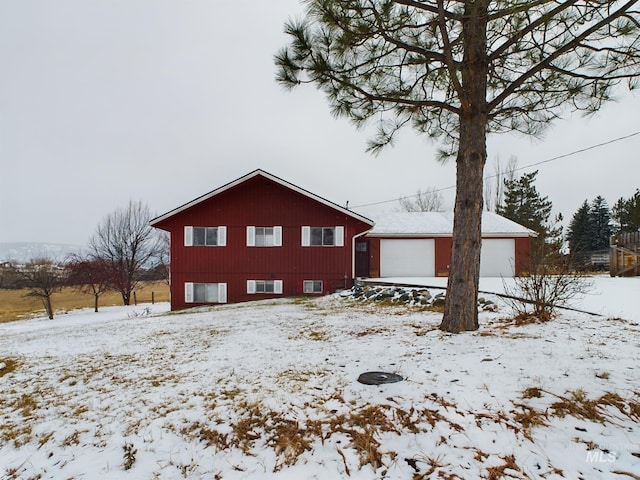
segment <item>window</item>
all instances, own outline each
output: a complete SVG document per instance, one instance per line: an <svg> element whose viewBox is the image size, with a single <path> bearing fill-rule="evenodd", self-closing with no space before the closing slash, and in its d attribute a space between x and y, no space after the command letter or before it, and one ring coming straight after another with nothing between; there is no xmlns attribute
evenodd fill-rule
<svg viewBox="0 0 640 480"><path fill-rule="evenodd" d="M185 246L226 246L226 226L212 227L201 227L185 226L184 241Z"/></svg>
<svg viewBox="0 0 640 480"><path fill-rule="evenodd" d="M328 227L320 227L302 226L302 246L344 246L344 226Z"/></svg>
<svg viewBox="0 0 640 480"><path fill-rule="evenodd" d="M227 303L227 283L185 283L185 303Z"/></svg>
<svg viewBox="0 0 640 480"><path fill-rule="evenodd" d="M323 293L323 283L322 281L312 280L307 280L303 282L303 291L305 294L316 293Z"/></svg>
<svg viewBox="0 0 640 480"><path fill-rule="evenodd" d="M247 293L250 294L263 293L282 294L283 290L283 284L282 280L247 280Z"/></svg>
<svg viewBox="0 0 640 480"><path fill-rule="evenodd" d="M247 226L247 246L264 246L268 247L275 246L282 246L282 226L265 227Z"/></svg>

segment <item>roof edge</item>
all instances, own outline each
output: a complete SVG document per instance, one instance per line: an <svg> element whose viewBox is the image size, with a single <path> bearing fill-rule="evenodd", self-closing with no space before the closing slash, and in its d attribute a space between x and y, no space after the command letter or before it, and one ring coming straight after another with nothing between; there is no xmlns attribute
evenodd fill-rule
<svg viewBox="0 0 640 480"><path fill-rule="evenodd" d="M261 169L257 169L249 173L192 200L149 221L149 225L153 227L157 224L170 218L188 209L237 186L257 176L261 176L325 205L370 225L373 226L374 222L370 219L354 212L298 186L284 180Z"/></svg>

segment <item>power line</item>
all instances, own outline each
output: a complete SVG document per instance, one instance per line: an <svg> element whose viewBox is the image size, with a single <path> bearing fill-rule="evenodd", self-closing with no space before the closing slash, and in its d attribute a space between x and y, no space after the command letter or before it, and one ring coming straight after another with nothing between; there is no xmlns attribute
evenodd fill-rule
<svg viewBox="0 0 640 480"><path fill-rule="evenodd" d="M640 135L640 131L636 131L636 132L620 137L584 148L544 160L513 169L513 172L526 169L539 165L544 164L591 150L627 139L635 136ZM420 195L418 194L403 197L354 206L350 208L359 208L379 205L396 202L404 198L408 199L417 197ZM435 193L445 191L455 188L455 185L430 190ZM505 172L500 172L483 178L484 181L503 175Z"/></svg>

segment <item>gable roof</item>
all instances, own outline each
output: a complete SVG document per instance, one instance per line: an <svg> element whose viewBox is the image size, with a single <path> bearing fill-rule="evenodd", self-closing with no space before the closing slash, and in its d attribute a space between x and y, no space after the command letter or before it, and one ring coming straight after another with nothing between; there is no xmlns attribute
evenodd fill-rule
<svg viewBox="0 0 640 480"><path fill-rule="evenodd" d="M257 169L252 172L180 206L166 213L151 220L149 225L153 226L196 205L208 200L249 180L255 177L260 176L280 185L303 195L322 204L370 225L373 225L373 221L367 218L308 191L260 169Z"/></svg>
<svg viewBox="0 0 640 480"><path fill-rule="evenodd" d="M375 219L375 226L368 234L368 236L386 237L401 236L443 236L451 236L453 229L453 212L400 212L383 215ZM536 232L493 212L482 212L482 237L522 237L537 236Z"/></svg>

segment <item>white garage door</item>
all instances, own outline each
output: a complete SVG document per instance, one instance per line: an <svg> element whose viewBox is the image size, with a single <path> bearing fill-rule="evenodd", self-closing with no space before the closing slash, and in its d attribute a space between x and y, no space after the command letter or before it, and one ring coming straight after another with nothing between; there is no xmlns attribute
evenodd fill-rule
<svg viewBox="0 0 640 480"><path fill-rule="evenodd" d="M401 239L382 239L380 242L380 277L397 277L401 276L416 277L420 276L431 277L435 276L435 243L433 239Z"/></svg>
<svg viewBox="0 0 640 480"><path fill-rule="evenodd" d="M515 270L515 239L482 239L480 277L513 277Z"/></svg>

